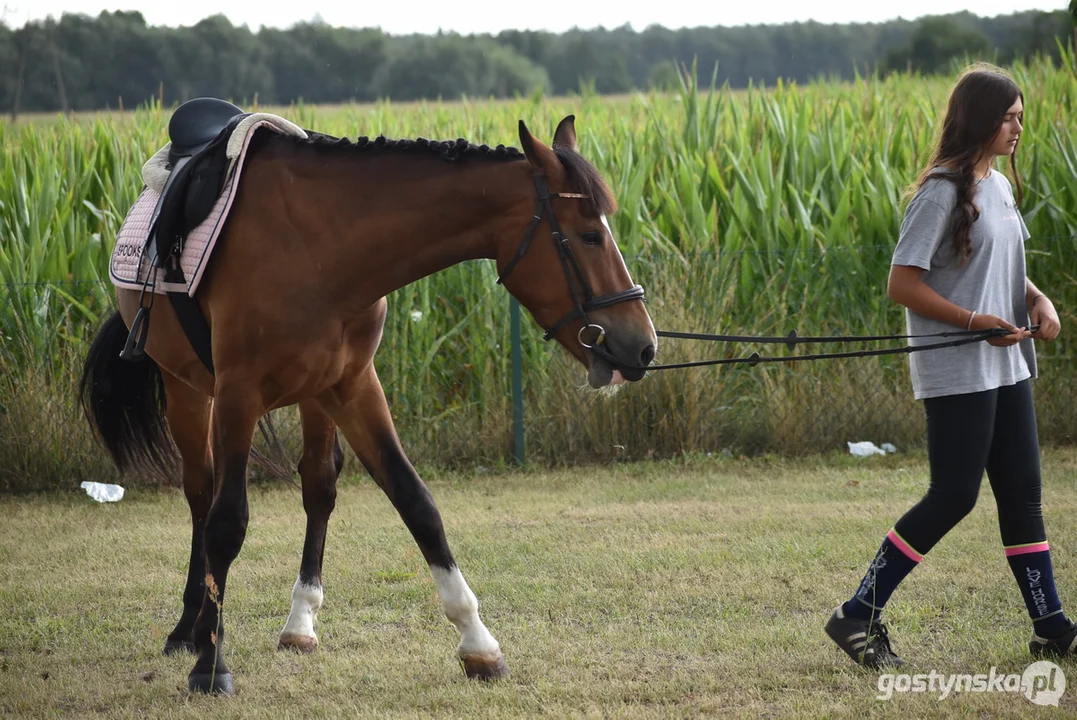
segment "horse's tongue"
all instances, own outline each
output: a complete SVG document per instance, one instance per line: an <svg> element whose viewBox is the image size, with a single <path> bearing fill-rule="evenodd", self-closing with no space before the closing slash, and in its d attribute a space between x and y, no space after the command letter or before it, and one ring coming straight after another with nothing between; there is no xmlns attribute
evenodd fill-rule
<svg viewBox="0 0 1077 720"><path fill-rule="evenodd" d="M616 385L620 384L624 382L624 378L621 373L618 369L614 369L611 380L609 384L612 385Z"/></svg>

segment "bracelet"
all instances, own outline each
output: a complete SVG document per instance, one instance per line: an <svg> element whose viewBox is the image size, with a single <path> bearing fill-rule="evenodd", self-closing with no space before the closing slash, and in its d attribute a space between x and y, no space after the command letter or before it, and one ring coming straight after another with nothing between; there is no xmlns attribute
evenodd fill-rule
<svg viewBox="0 0 1077 720"><path fill-rule="evenodd" d="M1036 302L1041 298L1046 297L1043 293L1036 295L1032 300L1031 304L1029 306L1030 309L1035 307Z"/></svg>
<svg viewBox="0 0 1077 720"><path fill-rule="evenodd" d="M966 330L971 330L971 326L976 313L975 311L970 311L970 313L968 321L966 326Z"/></svg>

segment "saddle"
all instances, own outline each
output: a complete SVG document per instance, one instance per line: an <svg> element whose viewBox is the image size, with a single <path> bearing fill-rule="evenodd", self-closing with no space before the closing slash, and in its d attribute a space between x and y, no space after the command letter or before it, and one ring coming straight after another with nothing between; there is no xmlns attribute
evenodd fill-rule
<svg viewBox="0 0 1077 720"><path fill-rule="evenodd" d="M168 176L153 213L142 256L148 258L151 266L148 283L143 289L137 313L120 357L132 361L142 359L148 332L149 315L155 293L150 290L148 305L144 303L148 288L152 288L158 268L163 269L166 283L186 283L180 264L183 242L189 233L206 219L224 188L229 166L226 150L229 138L241 120L251 114L229 102L211 97L199 97L180 104L169 121ZM193 348L209 371L213 373L209 328L196 301L184 292L171 290L166 293Z"/></svg>

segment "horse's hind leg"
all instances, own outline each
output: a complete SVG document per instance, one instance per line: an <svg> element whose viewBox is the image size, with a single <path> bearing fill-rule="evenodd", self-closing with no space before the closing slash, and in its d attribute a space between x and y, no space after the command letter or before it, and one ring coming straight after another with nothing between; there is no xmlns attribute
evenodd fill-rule
<svg viewBox="0 0 1077 720"><path fill-rule="evenodd" d="M343 452L333 420L315 402L307 401L299 404L302 422L304 450L299 466L302 483L303 506L307 517L306 533L299 575L293 586L291 611L279 639L278 649L293 649L305 652L313 652L319 643L314 628L316 615L323 602L322 567L328 520L335 506L337 479L343 466Z"/></svg>
<svg viewBox="0 0 1077 720"><path fill-rule="evenodd" d="M508 669L498 643L479 618L477 598L466 582L452 555L446 539L440 514L427 487L419 477L402 449L373 364L357 377L349 378L319 399L326 410L339 425L364 466L388 497L412 534L429 566L445 614L462 635L457 654L468 677L491 679L508 675Z"/></svg>
<svg viewBox="0 0 1077 720"><path fill-rule="evenodd" d="M202 604L205 588L204 579L203 532L213 493L213 472L209 446L209 422L211 398L195 390L175 377L161 370L167 399L166 413L170 431L182 459L182 478L184 490L191 513L192 529L191 549L181 617L165 641L164 654L170 654L181 651L194 651L192 632L195 620Z"/></svg>

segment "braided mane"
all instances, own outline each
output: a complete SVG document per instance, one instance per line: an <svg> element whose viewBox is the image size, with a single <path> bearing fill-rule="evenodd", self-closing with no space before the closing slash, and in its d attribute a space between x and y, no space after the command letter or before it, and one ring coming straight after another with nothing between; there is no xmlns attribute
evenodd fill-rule
<svg viewBox="0 0 1077 720"><path fill-rule="evenodd" d="M440 156L444 161L451 162L466 159L516 160L525 158L524 154L517 148L500 144L495 147L485 145L476 145L462 138L452 141L444 140L440 141L419 137L415 139L391 139L381 136L371 139L366 136L359 136L356 141L307 130L308 139L295 138L296 143L311 145L315 147L345 151L390 151L404 153L432 153Z"/></svg>
<svg viewBox="0 0 1077 720"><path fill-rule="evenodd" d="M381 136L372 139L362 135L355 141L306 129L309 138L287 136L298 144L328 150L344 152L393 152L405 154L425 153L438 155L443 161L450 162L472 159L510 161L522 159L526 157L520 149L500 144L493 148L485 144L476 145L462 138L452 141L444 140L440 141L419 137L415 139L391 139ZM587 196L597 212L609 215L617 211L617 204L612 192L593 164L577 152L556 143L551 147L564 166L570 188Z"/></svg>

